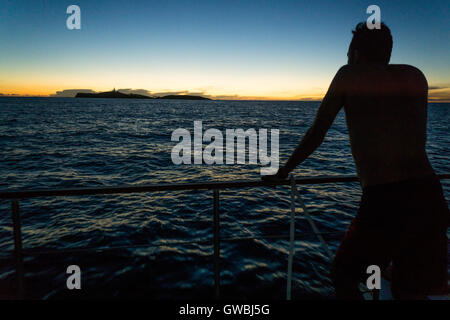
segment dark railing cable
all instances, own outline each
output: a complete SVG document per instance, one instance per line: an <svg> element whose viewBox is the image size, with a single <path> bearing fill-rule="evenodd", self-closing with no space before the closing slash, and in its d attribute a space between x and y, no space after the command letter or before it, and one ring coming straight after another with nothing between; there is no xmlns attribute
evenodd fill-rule
<svg viewBox="0 0 450 320"><path fill-rule="evenodd" d="M13 227L14 249L14 256L15 256L17 287L16 289L18 298L21 299L24 297L24 274L23 255L22 244L21 225L19 208L19 204L18 200L12 200L12 215Z"/></svg>
<svg viewBox="0 0 450 320"><path fill-rule="evenodd" d="M217 299L219 299L220 293L220 235L220 231L219 208L219 191L215 188L213 192L214 198L214 255L214 275L215 297Z"/></svg>

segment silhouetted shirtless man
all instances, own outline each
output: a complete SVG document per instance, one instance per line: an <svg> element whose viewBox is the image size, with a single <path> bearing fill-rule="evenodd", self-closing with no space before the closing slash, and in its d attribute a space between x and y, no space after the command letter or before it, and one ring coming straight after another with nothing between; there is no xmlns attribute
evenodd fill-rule
<svg viewBox="0 0 450 320"><path fill-rule="evenodd" d="M360 282L365 283L368 276L366 270L369 265L377 265L384 270L392 261L393 267L391 288L395 298L424 298L428 295L447 294L447 232L449 213L439 180L432 169L425 150L426 134L428 84L421 71L409 65L388 65L392 48L392 37L389 29L383 23L380 29L369 30L364 23L359 23L353 33L353 38L348 51L348 63L337 72L319 108L314 122L285 165L273 176L266 176L264 180L285 179L291 171L311 154L320 145L339 110L344 107L353 157L363 191L359 209L348 230L339 248L332 266L331 275L338 298L363 298L357 287Z"/></svg>

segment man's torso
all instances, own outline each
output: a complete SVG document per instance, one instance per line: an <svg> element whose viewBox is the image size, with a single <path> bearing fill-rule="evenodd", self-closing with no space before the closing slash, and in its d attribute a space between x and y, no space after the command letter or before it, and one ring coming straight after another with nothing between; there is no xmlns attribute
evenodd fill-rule
<svg viewBox="0 0 450 320"><path fill-rule="evenodd" d="M348 65L345 80L345 110L352 151L359 178L363 187L432 175L433 171L429 163L425 150L427 111L427 83L425 78L419 70L413 67L405 65L368 66Z"/></svg>

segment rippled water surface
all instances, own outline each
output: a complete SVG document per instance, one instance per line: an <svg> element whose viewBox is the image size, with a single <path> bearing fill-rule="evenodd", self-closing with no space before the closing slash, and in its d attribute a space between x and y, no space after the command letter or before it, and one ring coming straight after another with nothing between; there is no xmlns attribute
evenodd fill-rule
<svg viewBox="0 0 450 320"><path fill-rule="evenodd" d="M203 120L203 128L232 129L280 129L280 162L285 161L312 122L318 106L317 102L205 101L190 101L36 98L0 98L0 190L89 187L171 183L229 181L260 178L259 165L173 165L169 153L176 142L171 142L171 133L178 128L185 128L193 133L193 120ZM135 249L121 249L83 253L33 254L25 257L26 285L28 296L38 298L56 298L75 294L65 289L67 265L78 264L82 271L82 290L76 294L85 297L130 297L171 298L210 297L213 292L212 225L212 191L178 191L116 195L38 198L20 201L24 247L38 250L146 245ZM288 240L264 238L269 235L287 235L289 227L289 189L285 187L220 191L221 236L225 238L241 236L259 238L254 240L226 241L221 243L221 282L223 295L238 298L262 297L283 299L285 294ZM345 229L356 212L361 192L358 183L301 186L300 190L321 231L333 233L325 237L332 251L336 250ZM294 298L309 296L328 298L333 295L326 258L299 209L296 221L297 236L293 286ZM320 148L295 171L296 176L355 174L343 111L340 112ZM449 104L429 104L427 152L436 172L449 172L450 139L449 130L450 111ZM10 297L15 285L11 252L13 248L10 202L0 201L0 297ZM450 196L450 182L442 181L447 202Z"/></svg>

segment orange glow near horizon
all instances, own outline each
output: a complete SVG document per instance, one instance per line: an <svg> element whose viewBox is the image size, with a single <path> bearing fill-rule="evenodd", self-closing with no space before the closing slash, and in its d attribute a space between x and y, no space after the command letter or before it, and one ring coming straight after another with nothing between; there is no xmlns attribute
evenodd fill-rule
<svg viewBox="0 0 450 320"><path fill-rule="evenodd" d="M6 82L0 78L0 94L7 95L30 96L52 96L59 92L66 90L92 90L98 92L109 91L113 89L143 90L150 94L180 92L180 94L198 94L217 99L230 100L297 100L301 99L312 100L321 100L329 83L322 84L316 79L314 85L306 86L304 81L297 79L289 79L282 82L280 78L273 80L268 78L247 77L243 76L234 78L230 76L212 79L211 85L204 86L199 76L193 79L178 77L176 81L168 77L164 79L158 78L160 85L149 88L139 83L156 83L155 79L146 79L142 77L136 77L131 81L122 81L111 85L99 77L92 77L85 81L71 78L58 81L49 77L40 79L36 76L30 75L26 83L17 78L10 79ZM199 83L190 87L185 88L184 83Z"/></svg>
<svg viewBox="0 0 450 320"><path fill-rule="evenodd" d="M287 100L322 101L326 88L321 93L319 89L309 93L292 92L285 92L277 94L260 92L253 93L247 91L239 93L221 93L214 90L210 92L205 90L174 90L165 89L161 90L148 90L150 94L178 92L183 92L179 94L198 94L218 100ZM18 85L13 88L0 85L0 96L8 96L49 97L53 96L58 92L65 90L75 89L75 87L63 88L57 85L48 86L43 84L30 86L22 85ZM437 102L450 103L450 88L444 88L442 89L429 89L428 102ZM98 92L109 91L114 88L96 88L85 86L77 86L78 90L89 89ZM125 89L120 87L115 87L116 90Z"/></svg>
<svg viewBox="0 0 450 320"><path fill-rule="evenodd" d="M304 79L290 75L276 74L263 76L259 75L217 75L206 79L201 74L179 75L171 73L164 75L157 75L149 76L145 74L130 75L124 72L114 74L107 72L101 75L87 72L83 74L70 74L66 77L59 77L54 74L43 75L39 73L15 74L7 78L0 74L0 94L7 96L53 96L58 92L66 90L92 90L96 92L109 91L113 89L140 91L147 95L170 94L192 94L201 95L219 100L309 100L318 101L322 100L333 75L325 75ZM429 86L429 102L450 102L450 89L447 85L439 86ZM114 84L110 79L122 79ZM187 82L192 86L186 87ZM150 87L144 84L153 84ZM203 83L209 83L206 87ZM26 77L26 81L22 80Z"/></svg>

